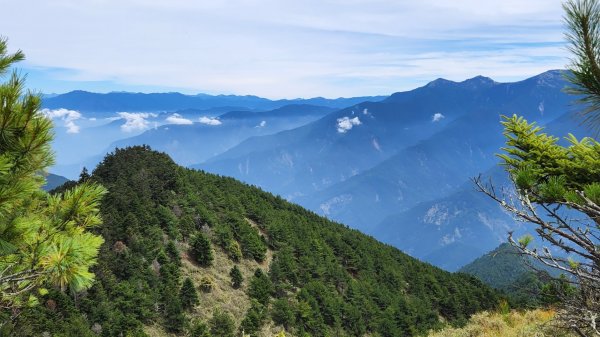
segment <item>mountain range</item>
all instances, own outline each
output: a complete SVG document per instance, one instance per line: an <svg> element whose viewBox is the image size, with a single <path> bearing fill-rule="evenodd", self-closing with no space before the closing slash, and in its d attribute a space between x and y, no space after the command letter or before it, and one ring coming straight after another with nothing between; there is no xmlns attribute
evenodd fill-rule
<svg viewBox="0 0 600 337"><path fill-rule="evenodd" d="M504 143L500 121L502 115L518 114L541 125L547 125L550 131L564 137L567 129L585 135L573 115L578 111L572 104L573 98L562 92L566 84L560 71L550 71L517 83L498 83L488 78L478 77L461 82L439 79L412 91L395 94L380 102L366 102L336 112L303 127L266 137L252 138L196 167L212 172L229 175L272 191L339 222L345 223L439 266L453 271L493 248L506 239L508 229L520 229L494 203L477 194L469 180L481 173L490 172L502 184L507 184L506 175L493 169L499 163L496 155ZM344 130L339 127L346 119L357 121Z"/></svg>
<svg viewBox="0 0 600 337"><path fill-rule="evenodd" d="M187 95L175 92L169 93L142 93L122 92L96 93L78 90L59 95L46 96L43 101L44 108L53 109L63 108L85 112L113 112L118 111L139 112L173 111L185 109L210 109L218 107L232 107L262 110L270 110L292 104L306 104L323 106L335 108L340 108L367 100L377 100L385 98L384 96L374 96L347 98L328 99L320 97L307 99L292 99L272 100L256 96L222 95L211 95L205 94Z"/></svg>
<svg viewBox="0 0 600 337"><path fill-rule="evenodd" d="M420 88L383 97L362 97L333 100L317 99L272 101L251 96L189 96L177 94L96 94L77 92L48 98L43 102L46 108L82 109L84 115L110 116L109 110L117 107L157 111L168 108L175 110L144 115L145 128L128 135L120 133L129 122L128 115L97 126L83 129L78 135L61 134L63 139L72 141L90 131L90 139L101 139L95 150L66 165L58 165L55 172L73 178L84 165L92 167L114 148L145 144L169 154L180 164L225 176L230 176L272 192L330 218L372 235L413 255L448 270L456 270L504 241L508 230L526 233L528 229L516 224L498 206L475 191L469 179L481 173L492 176L499 185L509 186L506 174L498 167L496 154L504 144L500 116L517 114L544 126L557 135L564 137L569 130L585 136L573 115L578 111L572 104L573 98L562 91L566 85L561 71L554 70L514 83L502 83L480 76L460 82L438 79Z"/></svg>

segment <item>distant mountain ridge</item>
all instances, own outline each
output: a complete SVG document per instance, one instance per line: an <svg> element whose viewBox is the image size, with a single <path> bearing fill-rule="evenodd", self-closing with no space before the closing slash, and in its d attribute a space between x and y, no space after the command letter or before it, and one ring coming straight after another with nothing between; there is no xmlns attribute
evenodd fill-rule
<svg viewBox="0 0 600 337"><path fill-rule="evenodd" d="M328 99L320 97L305 99L292 99L272 100L256 96L220 95L209 95L205 94L187 95L175 92L167 93L140 93L122 92L96 93L78 90L62 94L45 96L43 100L43 108L56 109L63 108L85 112L148 111L168 111L188 109L206 109L226 106L243 107L251 109L274 109L291 104L307 104L323 106L334 108L340 108L368 100L375 101L383 99L388 96L369 96L361 97Z"/></svg>
<svg viewBox="0 0 600 337"><path fill-rule="evenodd" d="M397 93L380 102L366 102L338 111L308 125L265 138L252 138L196 167L233 176L264 187L287 197L307 196L319 191L330 188L374 167L388 159L428 138L449 128L454 128L448 136L473 133L474 123L483 123L500 131L498 115L503 112L509 114L521 110L526 104L528 116L539 117L540 102L547 101L549 113L558 114L556 106L565 107L570 99L563 95L555 93L536 93L535 79L511 84L490 84L490 80L484 82L483 88L475 89L473 82L481 82L480 77L459 83L448 81L443 85L430 85L407 92ZM496 141L488 145L488 151L502 139L501 133L483 132L477 135L478 139L487 142L487 135L495 136ZM325 198L332 198L341 194L332 191ZM237 168L241 165L247 168L248 175ZM347 124L348 130L338 128L343 123ZM440 136L438 142L443 146L445 142L439 142L447 136ZM463 115L462 122L452 122ZM273 172L265 177L262 172ZM328 158L326 163L321 158Z"/></svg>
<svg viewBox="0 0 600 337"><path fill-rule="evenodd" d="M48 173L46 177L45 176L46 181L45 185L41 188L46 191L50 191L64 184L70 180L66 178L61 176L50 173Z"/></svg>

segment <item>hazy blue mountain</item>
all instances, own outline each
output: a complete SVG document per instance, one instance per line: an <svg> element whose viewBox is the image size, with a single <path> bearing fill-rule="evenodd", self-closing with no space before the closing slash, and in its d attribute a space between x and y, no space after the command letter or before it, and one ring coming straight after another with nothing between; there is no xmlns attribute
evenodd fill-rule
<svg viewBox="0 0 600 337"><path fill-rule="evenodd" d="M77 164L87 157L104 152L108 145L120 139L134 136L140 134L144 130L129 130L125 132L122 128L125 122L122 118L115 120L105 120L97 125L81 126L78 133L71 133L63 127L60 126L60 121L55 122L55 137L53 141L53 148L56 153L58 166L63 166L71 164ZM54 171L60 174L72 177L70 173ZM155 123L158 119L148 120L148 123ZM78 174L79 170L73 173Z"/></svg>
<svg viewBox="0 0 600 337"><path fill-rule="evenodd" d="M460 83L437 80L424 87L412 91L396 94L380 102L365 102L335 112L308 125L272 136L249 139L232 149L196 167L223 174L230 175L273 191L291 199L308 195L345 180L378 164L408 146L413 145L444 129L446 125L467 112L475 110L483 104L479 99L470 99L477 95L476 83L484 87L493 86L494 82L490 79L476 78Z"/></svg>
<svg viewBox="0 0 600 337"><path fill-rule="evenodd" d="M531 230L531 225L516 221L495 202L485 195L475 190L474 184L466 179L459 189L448 195L421 202L407 210L388 216L369 232L373 235L417 257L448 270L454 271L501 243L507 241L508 231L513 231L516 238ZM581 127L573 115L567 113L546 125L546 132L561 137L570 132L581 138L590 132ZM512 191L508 175L503 168L493 163L491 169L475 173L471 176L481 173L486 181L491 181L498 190Z"/></svg>
<svg viewBox="0 0 600 337"><path fill-rule="evenodd" d="M295 128L313 121L333 111L333 108L303 104L295 104L268 111L232 111L224 113L217 118L209 118L205 117L189 119L195 123L188 125L167 124L147 131L137 136L120 140L112 144L109 148L121 147L146 144L153 148L167 153L177 162L182 165L187 165L203 161L213 156L223 152L252 136L268 135L289 129Z"/></svg>
<svg viewBox="0 0 600 337"><path fill-rule="evenodd" d="M384 96L329 99L321 98L282 100L271 100L255 96L217 95L200 94L196 95L186 95L179 93L135 93L125 92L95 93L83 91L73 91L65 94L44 97L43 108L56 109L63 108L86 112L106 112L127 111L131 112L148 111L170 111L186 109L205 109L230 106L243 107L249 109L273 109L291 104L307 104L325 106L335 108L340 108L368 100L379 100L385 98Z"/></svg>
<svg viewBox="0 0 600 337"><path fill-rule="evenodd" d="M453 192L470 177L485 171L497 162L496 154L504 143L499 115L511 115L516 112L530 120L536 120L543 124L560 116L571 110L571 98L560 90L566 85L558 73L550 72L518 83L502 84L497 83L481 86L464 103L448 101L446 107L456 104L464 108L464 113L433 135L417 144L402 149L388 159L374 167L353 177L298 201L308 207L341 222L348 223L368 232L370 228L391 213L406 210L423 201L439 198ZM449 88L466 86L467 82L453 83L447 81L440 83ZM438 96L428 98L434 100L443 98Z"/></svg>
<svg viewBox="0 0 600 337"><path fill-rule="evenodd" d="M476 191L472 181L465 181L457 191L445 197L436 198L432 200L422 202L407 210L389 216L379 223L370 233L399 248L414 256L418 257L447 270L454 271L483 254L507 239L507 234L509 230L515 231L517 235L526 231L522 223L516 222L492 200L483 194ZM508 176L502 167L497 166L482 175L487 178L491 178L497 188L510 188Z"/></svg>
<svg viewBox="0 0 600 337"><path fill-rule="evenodd" d="M570 98L561 92L564 82L556 70L518 83L501 84L483 77L477 77L460 83L439 79L423 87L408 92L398 93L381 102L367 102L335 112L306 126L267 137L252 138L196 167L238 178L290 198L307 197L296 201L337 220L342 220L362 229L379 221L393 208L397 211L453 190L465 180L464 161L468 161L472 172L488 167L493 159L493 154L502 140L499 115L518 112L539 120L550 120L567 109ZM374 207L379 217L374 219L352 203L351 198L360 204L370 199L369 207ZM413 197L408 194L410 188L422 187L412 185L423 182L423 178L429 180L428 187ZM446 176L444 184L440 185L440 176ZM349 128L340 131L340 124Z"/></svg>
<svg viewBox="0 0 600 337"><path fill-rule="evenodd" d="M55 174L49 173L46 177L46 184L42 187L45 191L49 191L57 187L62 185L68 181L70 180L66 178Z"/></svg>
<svg viewBox="0 0 600 337"><path fill-rule="evenodd" d="M229 175L283 195L319 213L371 234L418 257L450 270L455 270L501 243L514 223L496 205L474 191L469 178L488 171L495 176L504 175L500 169L492 170L499 161L495 155L504 143L499 115L519 114L542 125L550 123L551 132L561 134L577 128L573 113L572 98L561 91L566 84L559 71L550 71L517 83L498 83L483 77L477 77L460 83L439 79L413 91L398 93L381 102L365 103L335 112L306 126L265 137L252 138L196 167L220 174ZM336 123L344 117L357 118L361 121L345 132L338 132Z"/></svg>

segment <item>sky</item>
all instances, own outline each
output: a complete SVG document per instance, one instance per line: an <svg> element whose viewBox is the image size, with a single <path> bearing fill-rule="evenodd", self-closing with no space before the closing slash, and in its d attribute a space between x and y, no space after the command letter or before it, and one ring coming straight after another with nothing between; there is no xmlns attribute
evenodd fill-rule
<svg viewBox="0 0 600 337"><path fill-rule="evenodd" d="M551 69L563 69L568 63L560 0L299 0L51 0L0 0L3 16L0 22L0 35L9 39L10 50L22 49L28 58L18 66L28 75L28 86L46 93L62 93L77 89L100 92L116 91L205 93L212 94L249 94L271 98L344 97L389 94L418 87L440 77L458 81L482 74L500 82L520 80Z"/></svg>

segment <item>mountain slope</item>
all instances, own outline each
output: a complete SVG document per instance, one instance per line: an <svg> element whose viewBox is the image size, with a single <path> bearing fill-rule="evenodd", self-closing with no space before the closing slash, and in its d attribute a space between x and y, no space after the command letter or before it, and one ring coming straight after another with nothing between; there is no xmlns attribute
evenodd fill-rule
<svg viewBox="0 0 600 337"><path fill-rule="evenodd" d="M371 169L298 201L302 205L334 219L351 225L367 232L388 215L410 208L421 202L450 194L462 185L467 179L487 170L498 161L494 155L504 143L499 115L510 115L516 113L530 120L544 124L573 110L570 104L573 99L561 91L566 84L558 72L549 72L521 82L504 84L483 82L487 85L472 86L465 83L432 83L437 87L444 85L454 89L473 90L471 97L463 98L456 102L446 101L446 105L456 104L464 109L464 113L433 135L415 145L401 149L398 153ZM441 97L424 96L433 100L443 100Z"/></svg>
<svg viewBox="0 0 600 337"><path fill-rule="evenodd" d="M47 191L53 190L53 189L62 185L69 181L70 180L66 178L61 176L50 173L44 178L46 179L46 183L42 188Z"/></svg>
<svg viewBox="0 0 600 337"><path fill-rule="evenodd" d="M289 198L311 194L342 181L376 165L406 147L413 145L443 129L445 125L467 112L477 109L481 104L475 82L487 88L494 83L488 79L482 81L478 78L459 83L436 81L425 87L408 92L395 94L382 102L366 102L338 111L308 125L272 136L252 138L203 164L193 166L213 172L233 176Z"/></svg>
<svg viewBox="0 0 600 337"><path fill-rule="evenodd" d="M495 160L492 156L488 161L480 159L482 163L492 164L491 169L483 168L479 171L471 170L471 177L466 177L460 187L448 195L431 198L403 211L392 213L371 229L370 234L414 256L450 271L454 271L503 242L507 239L508 231L513 231L516 238L532 230L528 225L520 222L515 222L511 216L503 211L500 206L485 195L475 190L474 184L469 179L481 173L484 180L491 179L497 190L512 191L512 184L503 168L497 165ZM567 113L548 123L545 131L558 137L565 137L569 131L579 138L588 135L590 131L582 127L573 115ZM435 189L435 185L422 183L420 188L431 187L430 191ZM499 144L489 152L499 153L501 145ZM466 171L468 162L462 161ZM434 183L439 183L441 179L436 179ZM428 245L422 245L425 240Z"/></svg>
<svg viewBox="0 0 600 337"><path fill-rule="evenodd" d="M53 291L43 297L44 305L28 310L18 317L21 328L12 335L39 335L43 333L88 336L101 332L103 336L136 335L151 333L156 336L201 330L206 322L213 336L230 336L233 331L255 334L270 334L284 329L292 336L351 335L413 336L441 326L443 321L459 322L477 311L494 307L498 299L496 294L477 280L464 274L452 274L418 261L359 232L329 221L282 199L231 179L179 167L167 156L144 147L133 147L110 154L94 171L91 179L100 182L110 191L102 203L103 225L98 228L105 240L95 272L97 277L95 286L75 300L65 293ZM212 263L201 265L190 245L197 236L208 238L213 255ZM197 290L205 289L199 296L201 303L186 310L181 306L190 298L182 289L182 282L189 277ZM232 265L238 265L244 278L241 289L232 287L228 272Z"/></svg>
<svg viewBox="0 0 600 337"><path fill-rule="evenodd" d="M543 287L554 277L558 277L560 274L558 270L547 267L540 262L528 256L521 255L517 249L508 243L504 243L493 250L478 258L461 268L460 272L466 273L474 276L490 286L503 292L508 295L512 306L517 307L538 307L548 300L548 297L544 295Z"/></svg>
<svg viewBox="0 0 600 337"><path fill-rule="evenodd" d="M452 193L469 177L486 170L495 163L494 154L503 143L499 115L518 113L530 119L545 123L569 111L572 98L561 92L565 84L559 71L551 71L518 83L498 83L486 78L478 77L458 83L440 79L412 91L394 94L382 102L366 103L338 111L303 127L266 137L254 137L203 164L193 166L220 174L229 175L272 191L329 217L367 231L388 215L410 208L420 202Z"/></svg>
<svg viewBox="0 0 600 337"><path fill-rule="evenodd" d="M525 275L532 272L532 261L527 257L518 254L518 250L507 243L503 243L498 247L473 261L460 269L460 272L467 273L477 277L487 284L498 289L506 290L515 284L521 278Z"/></svg>

